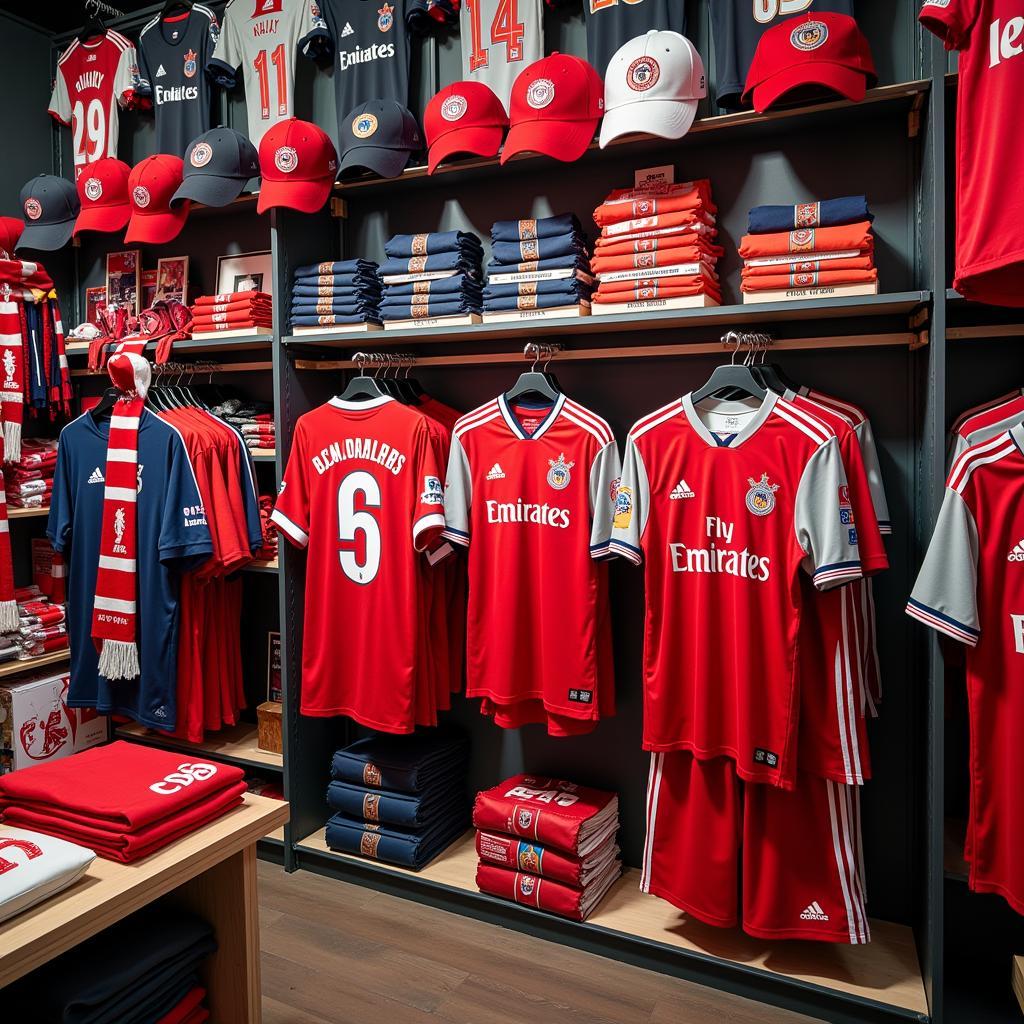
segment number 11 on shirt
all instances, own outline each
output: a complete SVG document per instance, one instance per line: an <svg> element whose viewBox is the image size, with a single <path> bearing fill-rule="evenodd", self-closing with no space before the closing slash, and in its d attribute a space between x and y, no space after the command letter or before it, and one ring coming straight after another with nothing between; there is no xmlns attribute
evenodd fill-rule
<svg viewBox="0 0 1024 1024"><path fill-rule="evenodd" d="M258 77L261 113L263 119L271 118L270 99L269 64L273 64L276 76L277 111L275 116L279 117L288 116L288 83L284 44L280 43L271 53L268 61L268 54L266 50L260 50L252 63Z"/></svg>

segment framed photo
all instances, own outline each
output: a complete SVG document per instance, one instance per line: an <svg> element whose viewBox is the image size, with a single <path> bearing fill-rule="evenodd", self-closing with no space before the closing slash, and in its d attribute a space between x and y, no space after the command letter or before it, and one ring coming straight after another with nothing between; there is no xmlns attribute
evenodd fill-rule
<svg viewBox="0 0 1024 1024"><path fill-rule="evenodd" d="M141 292L141 309L148 309L152 306L156 298L157 270L145 270L141 272L140 280Z"/></svg>
<svg viewBox="0 0 1024 1024"><path fill-rule="evenodd" d="M269 250L264 252L258 252L218 257L217 269L217 294L245 291L262 291L272 295L272 271L271 254Z"/></svg>
<svg viewBox="0 0 1024 1024"><path fill-rule="evenodd" d="M267 700L280 702L282 698L281 665L281 649L280 634L276 632L268 632L268 673Z"/></svg>
<svg viewBox="0 0 1024 1024"><path fill-rule="evenodd" d="M106 295L109 306L123 306L136 315L140 312L140 250L135 250L107 254L106 271Z"/></svg>
<svg viewBox="0 0 1024 1024"><path fill-rule="evenodd" d="M107 303L107 289L103 286L98 287L90 287L85 289L86 314L85 319L87 323L99 326L99 314L102 309Z"/></svg>
<svg viewBox="0 0 1024 1024"><path fill-rule="evenodd" d="M155 299L175 299L187 305L189 256L184 256L165 258L158 260L156 275Z"/></svg>

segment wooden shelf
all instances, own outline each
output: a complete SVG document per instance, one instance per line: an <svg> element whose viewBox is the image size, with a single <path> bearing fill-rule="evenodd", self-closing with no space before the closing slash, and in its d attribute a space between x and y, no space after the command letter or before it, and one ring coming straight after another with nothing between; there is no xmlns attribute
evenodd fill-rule
<svg viewBox="0 0 1024 1024"><path fill-rule="evenodd" d="M50 507L46 506L36 508L26 508L8 507L7 516L9 520L13 520L29 518L45 517L49 515Z"/></svg>
<svg viewBox="0 0 1024 1024"><path fill-rule="evenodd" d="M820 122L831 126L910 111L920 106L930 88L930 80L917 80L869 89L860 103L843 100L802 105L759 114L753 110L698 118L683 139L672 141L650 138L616 140L603 151L595 140L574 167L598 160L670 150L676 152L683 148L731 139L736 136L751 137L759 133L773 134L786 127L813 128ZM432 175L428 175L426 165L409 166L395 179L366 176L337 183L334 188L335 195L353 199L366 194L408 189L415 186L438 185L451 189L459 181L475 177L507 175L510 170L533 171L566 166L544 156L525 152L515 155L502 167L499 157L467 159L444 164Z"/></svg>
<svg viewBox="0 0 1024 1024"><path fill-rule="evenodd" d="M446 327L438 330L410 329L350 335L314 334L283 337L282 344L289 346L312 346L365 350L399 344L479 341L484 342L511 339L530 340L540 337L589 338L599 333L674 331L690 328L720 330L743 324L764 324L843 318L874 318L907 316L930 301L931 293L925 290L885 294L746 305L737 305L602 316ZM905 343L910 344L910 335L907 331Z"/></svg>
<svg viewBox="0 0 1024 1024"><path fill-rule="evenodd" d="M273 334L254 334L246 336L202 339L185 339L174 342L173 353L190 352L194 353L209 352L231 353L263 348L273 343ZM70 342L65 346L68 357L84 356L88 354L89 342ZM147 343L146 352L155 351L155 343ZM112 351L116 344L112 342L107 345L108 350Z"/></svg>
<svg viewBox="0 0 1024 1024"><path fill-rule="evenodd" d="M134 722L117 727L116 737L136 742L185 753L203 753L213 758L244 767L252 767L283 771L283 755L260 750L257 741L257 728L255 724L242 723L237 726L209 734L209 738L198 744L193 744L154 732Z"/></svg>
<svg viewBox="0 0 1024 1024"><path fill-rule="evenodd" d="M68 662L70 657L70 649L64 649L25 660L9 662L0 665L0 680L16 676L49 666Z"/></svg>
<svg viewBox="0 0 1024 1024"><path fill-rule="evenodd" d="M264 573L277 573L279 570L279 562L277 558L267 560L256 560L243 567L242 571Z"/></svg>
<svg viewBox="0 0 1024 1024"><path fill-rule="evenodd" d="M693 920L663 900L639 892L639 870L627 869L585 924L567 924L595 936L610 932L646 945L653 944L686 956L723 961L737 969L767 973L804 985L879 1004L891 1010L893 1017L916 1020L927 1017L928 1009L912 928L872 919L871 923L872 942L857 946L828 943L794 942L764 943L735 930L718 929ZM415 878L424 887L468 894L485 903L498 903L529 918L552 918L549 914L503 901L479 892L475 886L476 855L472 830L422 870L417 872L329 850L323 829L296 844L301 863L304 853L318 860L380 874Z"/></svg>

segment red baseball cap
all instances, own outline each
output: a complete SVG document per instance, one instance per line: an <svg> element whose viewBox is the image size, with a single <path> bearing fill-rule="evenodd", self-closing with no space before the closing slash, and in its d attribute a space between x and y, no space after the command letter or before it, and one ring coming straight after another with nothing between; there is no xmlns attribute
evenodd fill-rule
<svg viewBox="0 0 1024 1024"><path fill-rule="evenodd" d="M78 178L77 187L81 208L72 233L76 235L81 231L116 232L125 228L131 216L132 208L129 199L129 178L132 170L127 164L115 158L103 158L88 165Z"/></svg>
<svg viewBox="0 0 1024 1024"><path fill-rule="evenodd" d="M124 241L157 244L169 242L180 233L189 212L190 203L186 202L171 206L171 201L183 178L183 161L180 157L167 154L156 154L144 159L131 170L128 181L131 216Z"/></svg>
<svg viewBox="0 0 1024 1024"><path fill-rule="evenodd" d="M273 207L286 207L306 213L315 213L323 207L329 197L338 169L336 149L329 136L315 124L291 118L277 123L264 134L259 146L259 158L262 180L256 212L261 213Z"/></svg>
<svg viewBox="0 0 1024 1024"><path fill-rule="evenodd" d="M19 218L8 216L0 216L0 252L6 253L9 258L13 258L18 241L24 228L24 221Z"/></svg>
<svg viewBox="0 0 1024 1024"><path fill-rule="evenodd" d="M483 83L471 81L455 82L443 89L432 98L425 109L423 123L428 146L428 173L432 174L442 161L456 154L471 154L490 158L497 154L509 122L503 105L493 91Z"/></svg>
<svg viewBox="0 0 1024 1024"><path fill-rule="evenodd" d="M593 139L604 110L604 90L601 78L588 62L573 56L555 53L532 64L519 74L513 85L510 102L511 127L501 155L502 165L518 152L533 151L570 163L582 156Z"/></svg>
<svg viewBox="0 0 1024 1024"><path fill-rule="evenodd" d="M856 102L862 101L867 86L876 84L877 77L868 43L852 16L826 12L812 12L805 17L788 19L778 23L764 33L756 49L747 78L742 99L747 102L753 93L753 107L762 113L789 92L806 86L822 86Z"/></svg>

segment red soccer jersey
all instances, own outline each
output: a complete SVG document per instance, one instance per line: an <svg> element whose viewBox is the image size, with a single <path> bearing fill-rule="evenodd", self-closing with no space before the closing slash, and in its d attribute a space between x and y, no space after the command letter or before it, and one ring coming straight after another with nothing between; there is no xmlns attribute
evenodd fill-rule
<svg viewBox="0 0 1024 1024"><path fill-rule="evenodd" d="M1019 389L978 407L973 408L959 417L952 428L948 460L951 468L953 461L969 448L995 437L1024 420L1024 390Z"/></svg>
<svg viewBox="0 0 1024 1024"><path fill-rule="evenodd" d="M646 566L646 613L644 667L644 748L651 750L691 749L699 758L730 756L743 779L790 787L795 775L799 704L797 644L804 598L799 579L803 569L821 591L862 575L852 503L835 432L820 419L771 393L759 405L711 403L696 408L688 395L640 420L630 433L616 505L611 550Z"/></svg>
<svg viewBox="0 0 1024 1024"><path fill-rule="evenodd" d="M600 562L607 559L612 510L621 461L607 422L561 394L553 406L541 409L510 406L502 395L459 420L454 431L446 484L446 538L469 548L469 587L466 667L468 696L482 697L504 708L526 701L541 701L553 732L561 731L554 716L594 722L607 707L607 692L613 685L610 643L606 624L607 572ZM557 616L540 596L546 593L558 593Z"/></svg>
<svg viewBox="0 0 1024 1024"><path fill-rule="evenodd" d="M1024 245L1019 228L1024 218L1024 136L1006 120L1024 93L1024 25L1020 0L926 0L920 11L920 21L943 40L947 48L960 50L956 153L956 255L953 286L970 299L1006 306L1024 306Z"/></svg>
<svg viewBox="0 0 1024 1024"><path fill-rule="evenodd" d="M421 551L437 537L444 525L441 474L425 417L387 397L355 402L335 399L301 417L296 424L290 455L272 520L295 545L308 548L302 672L301 713L316 716L346 715L367 726L392 733L412 733L416 720L417 657L425 607L419 592Z"/></svg>
<svg viewBox="0 0 1024 1024"><path fill-rule="evenodd" d="M998 437L967 450L954 463L935 530L906 611L925 624L967 645L967 682L970 725L970 816L967 839L971 889L1001 894L1018 913L1024 913L1024 793L1016 774L1020 743L1020 724L1024 717L1024 443L1024 427L1018 425Z"/></svg>
<svg viewBox="0 0 1024 1024"><path fill-rule="evenodd" d="M73 150L76 179L85 166L103 158L117 156L118 128L118 107L127 106L131 102L139 77L135 47L128 39L116 31L108 30L106 34L83 43L76 38L58 60L54 85L48 112L62 124L70 126L73 134Z"/></svg>

